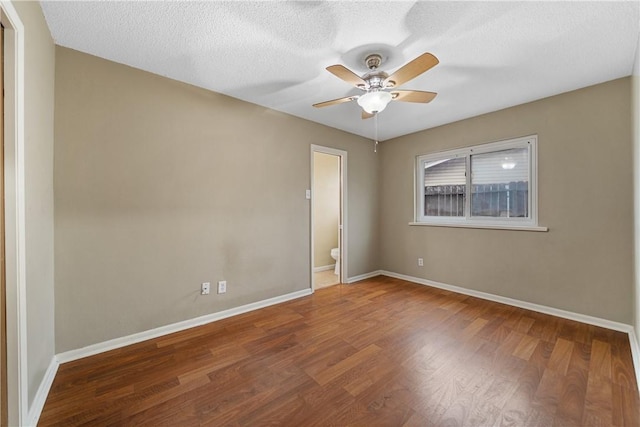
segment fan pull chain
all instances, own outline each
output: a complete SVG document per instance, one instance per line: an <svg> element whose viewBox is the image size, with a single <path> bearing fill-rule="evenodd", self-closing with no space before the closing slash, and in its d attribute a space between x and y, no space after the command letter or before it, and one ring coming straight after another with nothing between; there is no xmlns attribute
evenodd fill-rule
<svg viewBox="0 0 640 427"><path fill-rule="evenodd" d="M378 139L378 121L377 116L378 118L378 114L377 111L374 115L374 137L375 135L374 142L374 153L377 153Z"/></svg>

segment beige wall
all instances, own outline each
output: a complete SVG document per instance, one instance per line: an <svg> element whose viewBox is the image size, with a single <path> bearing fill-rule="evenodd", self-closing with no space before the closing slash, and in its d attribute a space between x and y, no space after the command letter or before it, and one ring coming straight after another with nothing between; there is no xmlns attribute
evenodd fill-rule
<svg viewBox="0 0 640 427"><path fill-rule="evenodd" d="M377 159L367 140L343 132L58 46L56 52L55 184L56 350L62 352L310 287L310 204L304 193L310 186L310 144L319 144L345 150L349 152L349 224L351 228L348 276L355 276L377 269ZM200 282L226 280L229 288L225 295L200 296Z"/></svg>
<svg viewBox="0 0 640 427"><path fill-rule="evenodd" d="M335 264L335 260L330 255L331 249L338 247L340 206L340 157L328 154L315 152L314 157L314 187L312 192L314 200L314 267L320 267Z"/></svg>
<svg viewBox="0 0 640 427"><path fill-rule="evenodd" d="M381 267L386 270L629 324L633 323L633 218L632 151L630 103L631 81L625 78L387 141L382 144L381 241ZM538 134L539 194L539 223L550 228L548 232L533 232L413 226L407 225L413 218L414 196L413 192L414 164L416 155L521 136ZM417 267L417 257L424 257L424 267Z"/></svg>
<svg viewBox="0 0 640 427"><path fill-rule="evenodd" d="M25 104L24 163L25 167L26 263L27 351L28 398L31 404L54 354L54 321L53 188L53 144L55 48L38 2L12 2L24 26L25 54L24 60L25 68Z"/></svg>

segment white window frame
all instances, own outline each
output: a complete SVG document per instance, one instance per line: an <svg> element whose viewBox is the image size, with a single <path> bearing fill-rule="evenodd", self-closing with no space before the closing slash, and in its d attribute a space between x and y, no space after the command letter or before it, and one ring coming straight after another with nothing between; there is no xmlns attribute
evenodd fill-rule
<svg viewBox="0 0 640 427"><path fill-rule="evenodd" d="M537 162L537 134L523 137L422 155L416 157L414 188L414 220L410 225L442 226L449 227L486 228L534 231L545 231L549 229L538 225ZM496 152L515 148L527 148L529 164L528 171L529 188L528 195L528 218L483 217L471 216L472 185L471 168L471 155ZM434 216L428 216L424 215L425 188L424 181L425 162L464 157L466 162L466 179L465 216L454 217Z"/></svg>

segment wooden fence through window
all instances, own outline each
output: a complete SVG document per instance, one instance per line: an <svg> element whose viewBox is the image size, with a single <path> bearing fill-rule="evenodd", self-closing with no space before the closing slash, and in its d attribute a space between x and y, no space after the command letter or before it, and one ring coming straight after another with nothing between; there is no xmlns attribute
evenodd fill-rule
<svg viewBox="0 0 640 427"><path fill-rule="evenodd" d="M472 185L471 216L497 217L528 217L528 182L524 181L506 183ZM465 216L466 185L441 185L439 186L425 186L425 216Z"/></svg>

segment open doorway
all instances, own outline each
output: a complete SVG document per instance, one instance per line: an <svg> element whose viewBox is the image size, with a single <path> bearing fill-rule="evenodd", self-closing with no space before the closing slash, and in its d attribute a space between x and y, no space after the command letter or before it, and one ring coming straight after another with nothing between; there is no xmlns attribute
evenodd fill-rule
<svg viewBox="0 0 640 427"><path fill-rule="evenodd" d="M312 289L319 289L345 282L346 262L346 231L344 221L346 208L345 203L346 151L312 145L311 150L311 184L312 188L311 209L311 241Z"/></svg>

